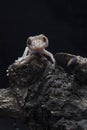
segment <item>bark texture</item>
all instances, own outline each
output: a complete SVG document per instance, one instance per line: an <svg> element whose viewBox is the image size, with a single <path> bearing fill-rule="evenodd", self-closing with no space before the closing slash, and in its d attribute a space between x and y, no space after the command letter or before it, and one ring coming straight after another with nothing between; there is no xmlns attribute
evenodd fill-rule
<svg viewBox="0 0 87 130"><path fill-rule="evenodd" d="M77 56L65 53L57 53L55 56L56 62L56 66L54 67L51 62L46 59L47 58L39 55L33 55L30 63L26 64L20 68L17 68L14 64L10 65L8 69L9 79L9 87L6 89L1 89L0 92L0 115L9 116L22 119L26 119L26 124L28 124L29 130L82 130L87 130L87 59L80 56Z"/></svg>

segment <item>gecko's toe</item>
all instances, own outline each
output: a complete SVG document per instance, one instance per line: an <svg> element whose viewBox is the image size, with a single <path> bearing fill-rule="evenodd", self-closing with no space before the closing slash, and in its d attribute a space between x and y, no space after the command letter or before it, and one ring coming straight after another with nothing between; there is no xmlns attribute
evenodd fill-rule
<svg viewBox="0 0 87 130"><path fill-rule="evenodd" d="M9 71L7 68L6 72L8 73Z"/></svg>

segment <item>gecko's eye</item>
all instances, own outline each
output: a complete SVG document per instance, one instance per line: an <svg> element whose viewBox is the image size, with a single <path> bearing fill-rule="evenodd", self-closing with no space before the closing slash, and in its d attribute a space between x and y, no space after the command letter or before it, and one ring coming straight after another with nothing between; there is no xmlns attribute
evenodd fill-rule
<svg viewBox="0 0 87 130"><path fill-rule="evenodd" d="M30 45L31 45L32 42L30 38L27 39L27 44Z"/></svg>
<svg viewBox="0 0 87 130"><path fill-rule="evenodd" d="M42 38L43 42L46 42L46 38L44 37Z"/></svg>

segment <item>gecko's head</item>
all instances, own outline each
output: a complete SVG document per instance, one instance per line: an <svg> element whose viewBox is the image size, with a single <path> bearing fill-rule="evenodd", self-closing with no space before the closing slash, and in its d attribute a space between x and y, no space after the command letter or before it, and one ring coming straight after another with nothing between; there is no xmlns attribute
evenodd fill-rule
<svg viewBox="0 0 87 130"><path fill-rule="evenodd" d="M40 51L44 49L48 46L48 39L45 35L41 34L42 35L32 36L28 37L27 41L27 45L29 48L29 49L33 51L33 50L36 51Z"/></svg>

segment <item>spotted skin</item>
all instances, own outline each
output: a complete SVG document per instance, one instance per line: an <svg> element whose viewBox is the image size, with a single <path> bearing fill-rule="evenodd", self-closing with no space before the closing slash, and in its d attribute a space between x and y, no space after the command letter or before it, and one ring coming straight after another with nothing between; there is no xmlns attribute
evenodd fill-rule
<svg viewBox="0 0 87 130"><path fill-rule="evenodd" d="M28 37L27 40L27 45L21 58L20 56L17 61L16 59L14 65L17 65L15 66L20 67L29 62L31 58L31 55L37 53L44 55L50 58L50 59L55 66L55 60L52 53L46 50L45 48L48 47L48 39L45 35L41 34L42 35L32 36Z"/></svg>

